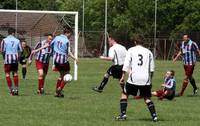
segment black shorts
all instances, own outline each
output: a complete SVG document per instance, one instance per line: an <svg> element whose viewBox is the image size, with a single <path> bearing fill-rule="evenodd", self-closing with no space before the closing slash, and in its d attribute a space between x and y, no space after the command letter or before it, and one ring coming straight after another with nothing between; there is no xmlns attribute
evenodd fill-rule
<svg viewBox="0 0 200 126"><path fill-rule="evenodd" d="M20 64L23 65L27 63L27 59L25 58L20 58Z"/></svg>
<svg viewBox="0 0 200 126"><path fill-rule="evenodd" d="M113 65L108 69L107 74L108 72L109 76L113 76L113 78L120 79L122 76L123 71L122 73L122 71L123 65Z"/></svg>
<svg viewBox="0 0 200 126"><path fill-rule="evenodd" d="M137 95L139 90L139 96L146 97L151 97L151 89L152 85L148 85L140 86L128 83L127 81L124 88L124 93L128 95L138 96Z"/></svg>

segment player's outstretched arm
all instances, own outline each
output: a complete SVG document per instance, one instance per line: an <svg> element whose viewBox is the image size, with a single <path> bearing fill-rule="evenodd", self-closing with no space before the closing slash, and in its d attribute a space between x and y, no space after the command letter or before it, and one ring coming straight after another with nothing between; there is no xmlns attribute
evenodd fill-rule
<svg viewBox="0 0 200 126"><path fill-rule="evenodd" d="M45 48L49 47L50 46L49 43L46 43L45 45L37 49L33 50L32 49L32 53L36 53Z"/></svg>
<svg viewBox="0 0 200 126"><path fill-rule="evenodd" d="M198 49L197 51L200 58L200 50Z"/></svg>
<svg viewBox="0 0 200 126"><path fill-rule="evenodd" d="M181 51L179 51L177 55L173 60L173 63L175 63L175 62L179 57L181 55Z"/></svg>
<svg viewBox="0 0 200 126"><path fill-rule="evenodd" d="M78 63L78 59L70 52L69 51L69 55L74 61L75 59L76 63Z"/></svg>
<svg viewBox="0 0 200 126"><path fill-rule="evenodd" d="M102 60L112 61L113 59L114 58L103 56L98 57Z"/></svg>

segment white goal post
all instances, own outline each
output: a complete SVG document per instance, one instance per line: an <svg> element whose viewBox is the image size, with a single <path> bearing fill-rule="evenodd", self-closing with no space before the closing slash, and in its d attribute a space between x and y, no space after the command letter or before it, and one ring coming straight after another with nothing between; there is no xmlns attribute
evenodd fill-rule
<svg viewBox="0 0 200 126"><path fill-rule="evenodd" d="M70 15L74 16L75 20L74 18L75 25L74 23L74 55L77 59L78 57L78 12L74 11L44 11L28 10L10 10L0 9L1 18L3 17L5 13L8 13L15 14L16 20L15 18L14 28L18 29L18 22L17 21L18 17L17 19L18 14L30 14L30 16L34 14L57 14ZM78 78L78 67L76 61L74 61L74 80L77 80ZM0 27L5 27L5 24L1 24L0 23ZM48 23L47 21L46 23ZM0 22L1 23L1 20Z"/></svg>

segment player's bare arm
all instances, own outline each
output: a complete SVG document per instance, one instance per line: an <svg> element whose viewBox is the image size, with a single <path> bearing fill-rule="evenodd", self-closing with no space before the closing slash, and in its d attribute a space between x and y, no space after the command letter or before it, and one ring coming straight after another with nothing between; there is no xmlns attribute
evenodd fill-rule
<svg viewBox="0 0 200 126"><path fill-rule="evenodd" d="M197 50L199 57L200 55L200 50L199 49Z"/></svg>
<svg viewBox="0 0 200 126"><path fill-rule="evenodd" d="M39 48L32 51L32 53L36 53L45 48L49 47L50 45L51 44L47 43L45 45Z"/></svg>
<svg viewBox="0 0 200 126"><path fill-rule="evenodd" d="M76 63L78 63L78 59L76 58L75 57L72 53L73 52L69 52L69 55L74 61L75 59Z"/></svg>
<svg viewBox="0 0 200 126"><path fill-rule="evenodd" d="M173 63L175 63L175 62L179 57L182 53L181 52L180 50L177 55L173 60Z"/></svg>
<svg viewBox="0 0 200 126"><path fill-rule="evenodd" d="M113 59L114 58L103 56L98 57L103 60L112 61Z"/></svg>

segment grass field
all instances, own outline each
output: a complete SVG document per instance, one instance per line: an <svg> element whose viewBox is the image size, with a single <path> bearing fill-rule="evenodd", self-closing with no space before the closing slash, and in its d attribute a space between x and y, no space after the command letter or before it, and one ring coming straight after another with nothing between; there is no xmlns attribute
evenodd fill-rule
<svg viewBox="0 0 200 126"><path fill-rule="evenodd" d="M98 59L89 59L80 59L79 68L79 74L78 81L73 81L65 87L65 98L56 98L53 96L55 89L55 85L58 74L50 70L46 80L45 90L47 94L44 96L39 96L36 94L37 86L37 73L35 68L35 64L28 68L27 80L20 80L20 96L10 96L8 92L5 76L3 72L3 67L1 67L0 77L0 126L149 126L153 125L164 126L196 126L200 125L200 95L192 96L192 90L191 85L189 85L183 97L179 97L172 101L158 101L157 98L152 98L155 104L157 110L159 121L156 123L151 122L151 118L148 110L143 101L144 100L137 100L129 99L128 110L127 114L128 118L127 121L120 122L113 119L119 114L119 107L120 87L117 80L110 79L108 84L103 93L96 93L91 90L92 87L98 85L102 78L104 73L110 65L110 62L102 61ZM177 89L179 91L184 74L182 64L180 61L174 64L170 61L156 61L156 69L153 80L153 90L160 88L160 85L163 81L163 73L168 69L173 69L176 71ZM200 66L198 62L194 74L194 76L199 87L200 78L199 77L200 71ZM19 68L20 79L21 77L21 65Z"/></svg>

